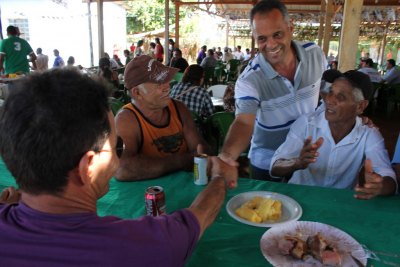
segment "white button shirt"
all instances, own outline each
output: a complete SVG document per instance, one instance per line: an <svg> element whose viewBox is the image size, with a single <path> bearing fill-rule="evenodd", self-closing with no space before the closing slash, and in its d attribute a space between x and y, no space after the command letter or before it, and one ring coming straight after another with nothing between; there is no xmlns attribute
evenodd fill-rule
<svg viewBox="0 0 400 267"><path fill-rule="evenodd" d="M317 110L316 112L302 116L297 120L292 125L285 142L281 145L275 153L272 159L270 169L277 159L289 159L298 157L307 137L312 135L312 142L315 142L319 137L323 137L324 141L322 145L319 149L319 155L316 162L309 165L306 169L295 171L288 183L317 186L339 188L353 188L357 183L358 174L366 159L371 159L374 171L380 175L392 177L396 182L394 170L391 167L389 157L384 145L384 140L378 130L362 124L361 119L357 117L355 126L351 132L336 145L333 139L326 119L324 110Z"/></svg>

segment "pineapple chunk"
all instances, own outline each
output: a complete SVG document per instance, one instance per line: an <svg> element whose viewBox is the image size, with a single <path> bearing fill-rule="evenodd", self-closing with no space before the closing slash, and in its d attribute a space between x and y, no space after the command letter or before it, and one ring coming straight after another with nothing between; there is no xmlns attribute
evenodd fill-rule
<svg viewBox="0 0 400 267"><path fill-rule="evenodd" d="M267 198L259 197L261 196L257 196L242 204L243 205L234 211L240 217L252 222L259 223L266 221L271 221L278 220L281 216L282 210L282 205L280 201Z"/></svg>
<svg viewBox="0 0 400 267"><path fill-rule="evenodd" d="M263 220L262 219L253 209L248 208L248 207L243 205L243 206L240 207L235 211L238 216L252 222L259 223Z"/></svg>
<svg viewBox="0 0 400 267"><path fill-rule="evenodd" d="M281 216L281 202L279 201L274 200L270 199L263 199L263 200L259 206L256 210L257 214L261 217L263 221L272 220L276 220L280 218Z"/></svg>

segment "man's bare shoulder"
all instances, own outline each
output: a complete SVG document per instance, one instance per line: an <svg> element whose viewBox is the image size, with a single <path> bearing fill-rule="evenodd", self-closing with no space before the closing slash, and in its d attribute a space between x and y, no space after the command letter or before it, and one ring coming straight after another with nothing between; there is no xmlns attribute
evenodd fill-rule
<svg viewBox="0 0 400 267"><path fill-rule="evenodd" d="M138 123L138 122L135 115L134 116L134 112L128 109L121 109L123 110L119 111L115 118L115 121L117 132L123 130L125 130L135 128Z"/></svg>

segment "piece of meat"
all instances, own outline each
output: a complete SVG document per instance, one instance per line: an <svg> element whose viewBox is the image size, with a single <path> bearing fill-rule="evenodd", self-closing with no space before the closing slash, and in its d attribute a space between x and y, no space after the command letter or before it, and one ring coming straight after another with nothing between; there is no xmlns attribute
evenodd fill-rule
<svg viewBox="0 0 400 267"><path fill-rule="evenodd" d="M326 241L320 233L317 234L313 236L309 236L306 242L309 250L308 252L312 255L317 259L321 261L322 255L321 257L321 253L327 249L328 245Z"/></svg>
<svg viewBox="0 0 400 267"><path fill-rule="evenodd" d="M278 248L281 254L284 255L289 255L294 246L296 241L292 239L280 239L278 243Z"/></svg>
<svg viewBox="0 0 400 267"><path fill-rule="evenodd" d="M287 235L282 239L278 242L278 247L280 252L284 255L290 255L297 259L302 259L302 258L305 254L307 251L307 246L305 242L301 239L295 236L291 236Z"/></svg>
<svg viewBox="0 0 400 267"><path fill-rule="evenodd" d="M305 254L307 251L307 246L305 242L303 240L299 239L298 239L290 253L293 257L298 259L302 259Z"/></svg>
<svg viewBox="0 0 400 267"><path fill-rule="evenodd" d="M322 252L321 255L322 260L321 261L324 265L329 266L341 266L341 258L340 254L336 251L332 250L326 250Z"/></svg>

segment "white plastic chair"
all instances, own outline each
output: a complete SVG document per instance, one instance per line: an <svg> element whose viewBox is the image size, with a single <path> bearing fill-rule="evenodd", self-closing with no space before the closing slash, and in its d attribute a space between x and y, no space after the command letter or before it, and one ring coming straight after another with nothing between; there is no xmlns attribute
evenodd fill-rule
<svg viewBox="0 0 400 267"><path fill-rule="evenodd" d="M210 86L207 90L208 92L212 92L212 95L213 97L222 99L224 95L225 91L227 87L227 85L219 84L221 85L216 85Z"/></svg>

